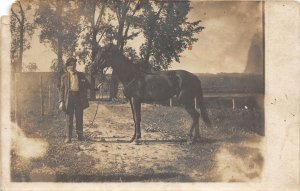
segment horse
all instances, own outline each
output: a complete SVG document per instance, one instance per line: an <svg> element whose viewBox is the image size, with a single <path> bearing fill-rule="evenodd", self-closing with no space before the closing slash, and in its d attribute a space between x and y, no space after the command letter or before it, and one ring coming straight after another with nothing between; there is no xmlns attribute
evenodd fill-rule
<svg viewBox="0 0 300 191"><path fill-rule="evenodd" d="M197 105L200 109L202 118L206 126L210 128L211 124L203 98L203 94L200 79L188 71L182 70L173 70L163 71L147 72L143 71L122 53L119 50L115 45L107 45L99 50L96 57L98 67L101 72L105 68L110 67L115 71L117 76L124 87L124 96L129 100L135 126L134 136L129 141L138 144L141 137L141 130L140 126L141 118L141 103L150 103L167 100L175 96L177 97L180 104L184 106L185 109L192 119L192 124L188 136L188 142L192 143L200 139L199 124L200 113L195 109L194 102L195 97Z"/></svg>

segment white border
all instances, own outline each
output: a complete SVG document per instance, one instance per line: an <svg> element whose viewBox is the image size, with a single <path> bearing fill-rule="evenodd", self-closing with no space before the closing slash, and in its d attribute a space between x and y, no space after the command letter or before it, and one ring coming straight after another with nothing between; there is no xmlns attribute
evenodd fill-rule
<svg viewBox="0 0 300 191"><path fill-rule="evenodd" d="M69 190L76 191L83 190L87 191L92 190L162 190L239 190L247 191L258 190L268 191L279 190L289 190L287 191L299 190L299 135L300 117L299 119L300 91L300 72L299 57L300 49L299 45L300 39L300 18L299 3L295 1L267 1L265 4L265 31L266 42L265 46L266 58L265 70L266 82L265 107L266 146L264 159L265 163L262 182L258 183L9 183L9 149L10 137L9 133L10 121L10 109L9 102L10 96L9 92L10 88L8 81L10 72L8 66L10 56L2 51L9 51L9 45L8 29L2 23L1 30L1 107L1 131L2 179L2 190L26 190L30 191L39 190ZM271 104L276 97L276 104Z"/></svg>

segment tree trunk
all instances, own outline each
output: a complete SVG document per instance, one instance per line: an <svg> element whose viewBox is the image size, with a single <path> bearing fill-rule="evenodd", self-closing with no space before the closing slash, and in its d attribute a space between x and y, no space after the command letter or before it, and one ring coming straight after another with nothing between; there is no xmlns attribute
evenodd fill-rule
<svg viewBox="0 0 300 191"><path fill-rule="evenodd" d="M20 28L20 47L18 63L16 72L22 72L22 66L23 68L22 62L24 47L23 48L24 40L24 19L22 19L22 22Z"/></svg>
<svg viewBox="0 0 300 191"><path fill-rule="evenodd" d="M20 0L19 2L20 14L21 18L18 18L16 14L15 15L19 22L20 26L19 31L20 29L20 34L19 51L19 55L16 63L15 72L22 72L22 64L24 48L24 40L25 30L24 25L25 27L25 16Z"/></svg>
<svg viewBox="0 0 300 191"><path fill-rule="evenodd" d="M96 24L95 22L96 6L96 1L92 1L93 5L91 20L90 20L92 28L92 60L93 62L97 54L99 46L98 43L97 39L97 35L99 31L98 29L100 24L101 24L102 18L104 14L105 6L105 1L102 2L103 4L100 12L97 19ZM99 71L90 71L90 79L91 87L95 87L95 79L94 74L95 74ZM90 91L90 97L91 99L95 99L96 97L96 93L93 88Z"/></svg>
<svg viewBox="0 0 300 191"><path fill-rule="evenodd" d="M56 11L56 15L59 20L57 28L58 28L57 45L57 50L58 68L58 80L57 78L58 85L57 83L58 89L60 86L60 79L63 73L64 73L63 62L63 40L61 35L62 33L62 25L61 21L63 5L62 0L58 0L57 3Z"/></svg>

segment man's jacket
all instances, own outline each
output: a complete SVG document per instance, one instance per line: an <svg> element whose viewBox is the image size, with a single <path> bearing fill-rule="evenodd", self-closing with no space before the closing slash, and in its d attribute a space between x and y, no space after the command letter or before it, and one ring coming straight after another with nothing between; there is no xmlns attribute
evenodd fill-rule
<svg viewBox="0 0 300 191"><path fill-rule="evenodd" d="M86 78L84 73L76 71L78 72L76 72L78 79L79 90L80 98L80 102L82 103L79 103L82 107L84 109L90 106L87 98L87 89L91 88L90 87L90 84L88 80ZM60 97L59 101L61 102L63 101L65 105L66 111L68 111L69 102L70 88L70 74L71 73L67 72L61 76L60 93Z"/></svg>

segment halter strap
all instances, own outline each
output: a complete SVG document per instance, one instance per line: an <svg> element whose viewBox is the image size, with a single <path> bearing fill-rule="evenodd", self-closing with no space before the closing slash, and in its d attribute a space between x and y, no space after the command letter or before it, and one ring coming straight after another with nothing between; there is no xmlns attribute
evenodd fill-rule
<svg viewBox="0 0 300 191"><path fill-rule="evenodd" d="M128 88L130 84L132 84L136 79L136 74L133 79L127 84L126 83L125 88Z"/></svg>

